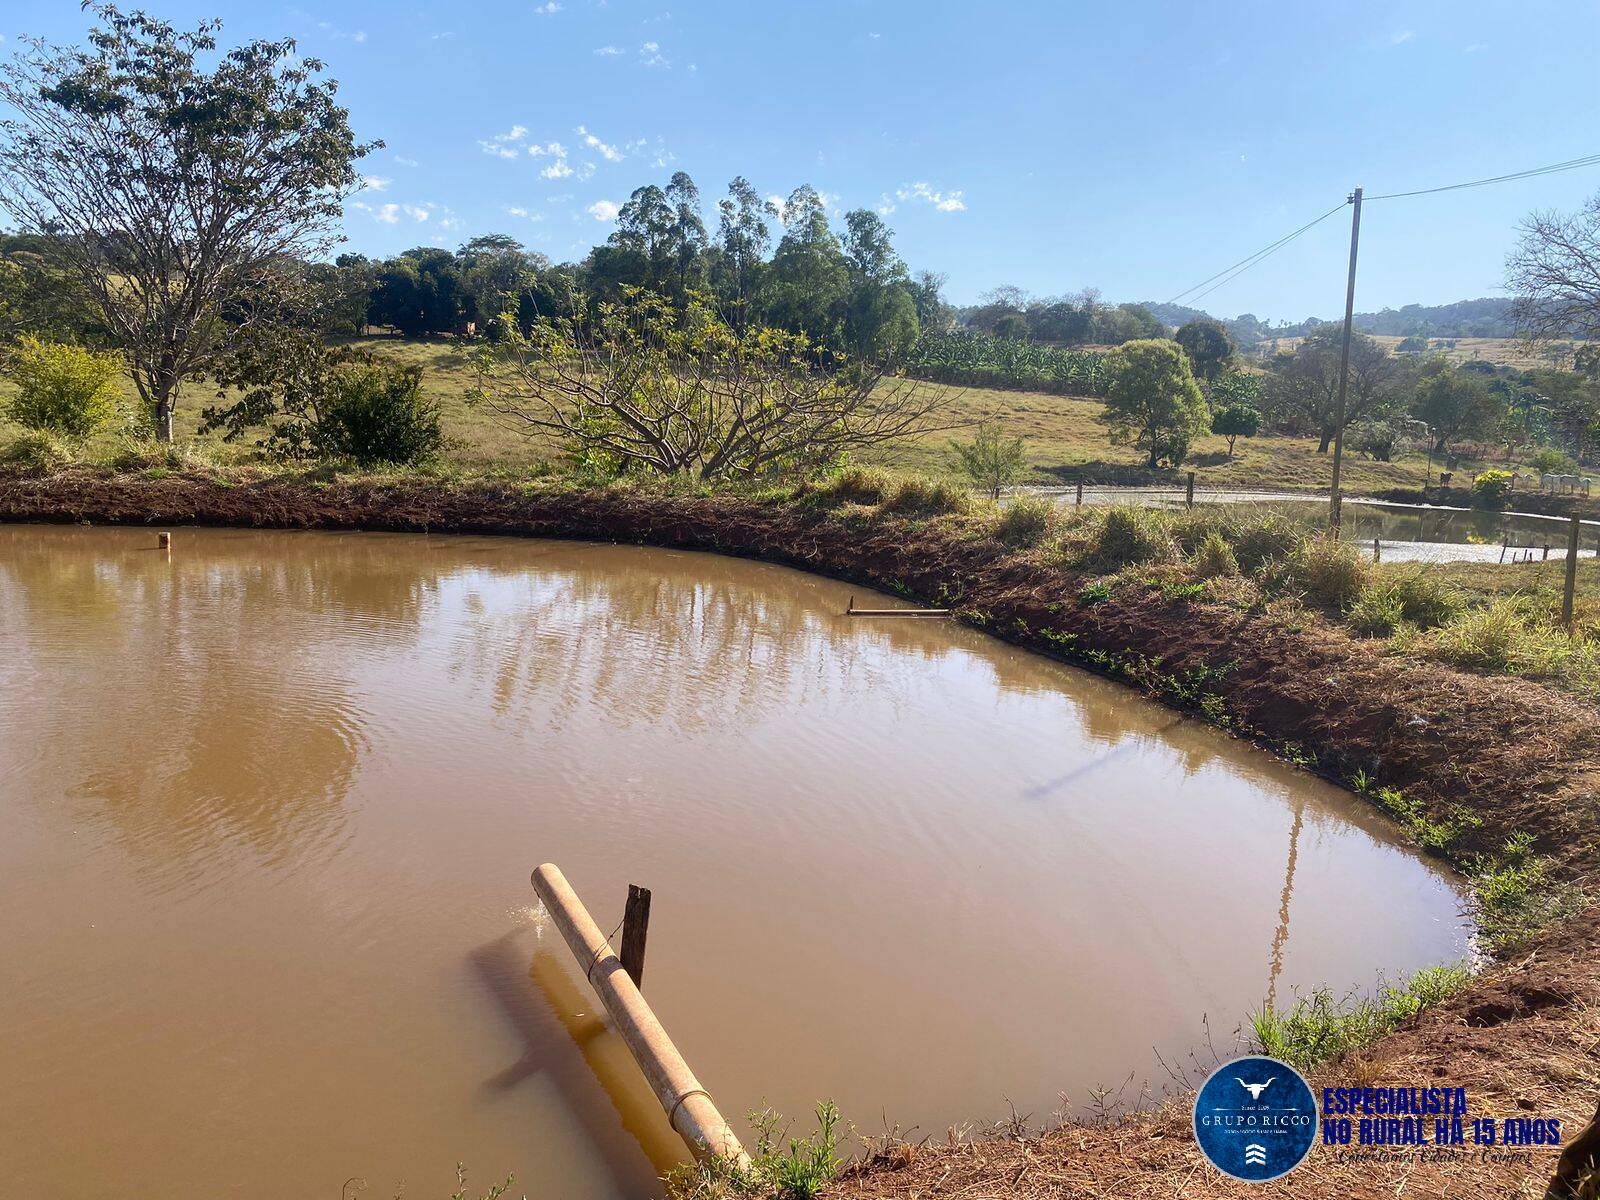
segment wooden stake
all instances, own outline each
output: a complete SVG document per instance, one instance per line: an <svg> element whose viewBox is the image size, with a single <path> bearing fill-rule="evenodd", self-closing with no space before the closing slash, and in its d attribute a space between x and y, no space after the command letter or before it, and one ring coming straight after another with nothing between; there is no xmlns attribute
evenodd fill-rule
<svg viewBox="0 0 1600 1200"><path fill-rule="evenodd" d="M1076 496L1075 507L1081 507L1083 503L1084 486L1081 480L1076 484Z"/></svg>
<svg viewBox="0 0 1600 1200"><path fill-rule="evenodd" d="M1186 495L1186 507L1192 508L1194 503L1195 477L1195 472L1191 470L1187 472Z"/></svg>
<svg viewBox="0 0 1600 1200"><path fill-rule="evenodd" d="M1378 537L1373 538L1373 560L1375 564L1380 561L1380 541Z"/></svg>
<svg viewBox="0 0 1600 1200"><path fill-rule="evenodd" d="M642 980L650 911L651 893L649 889L630 883L625 908L620 957L624 969L637 987L642 991Z"/></svg>
<svg viewBox="0 0 1600 1200"><path fill-rule="evenodd" d="M1575 514L1571 519L1568 542L1563 601L1563 623L1570 633L1573 625L1573 619L1576 579L1577 563L1581 533L1581 518Z"/></svg>
<svg viewBox="0 0 1600 1200"><path fill-rule="evenodd" d="M163 531L158 533L158 548L169 549L171 545L171 533Z"/></svg>

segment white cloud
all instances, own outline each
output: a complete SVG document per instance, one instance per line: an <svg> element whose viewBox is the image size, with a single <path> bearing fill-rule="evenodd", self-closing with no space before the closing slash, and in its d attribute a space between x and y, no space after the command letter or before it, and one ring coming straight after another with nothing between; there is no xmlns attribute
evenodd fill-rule
<svg viewBox="0 0 1600 1200"><path fill-rule="evenodd" d="M597 48L593 52L594 55L604 57L614 57L621 56L624 52L617 46L610 44Z"/></svg>
<svg viewBox="0 0 1600 1200"><path fill-rule="evenodd" d="M393 181L385 177L362 175L360 179L360 190L366 191L381 192L387 189Z"/></svg>
<svg viewBox="0 0 1600 1200"><path fill-rule="evenodd" d="M589 132L583 125L576 127L576 132L582 140L584 145L599 152L602 157L611 162L619 162L624 158L624 154L616 146L605 143L595 135Z"/></svg>
<svg viewBox="0 0 1600 1200"><path fill-rule="evenodd" d="M429 40L442 40L454 38L457 35L452 31L445 31L432 34Z"/></svg>
<svg viewBox="0 0 1600 1200"><path fill-rule="evenodd" d="M448 216L438 221L438 227L442 230L453 230L460 227L461 222L455 216Z"/></svg>
<svg viewBox="0 0 1600 1200"><path fill-rule="evenodd" d="M571 177L575 172L564 157L558 159L540 171L541 177L548 179L562 179Z"/></svg>
<svg viewBox="0 0 1600 1200"><path fill-rule="evenodd" d="M552 15L562 11L562 5L554 0L547 0L546 3L536 6L532 11L538 15Z"/></svg>
<svg viewBox="0 0 1600 1200"><path fill-rule="evenodd" d="M509 216L528 220L534 222L544 221L545 217L543 213L531 210L522 206L510 206L505 211Z"/></svg>
<svg viewBox="0 0 1600 1200"><path fill-rule="evenodd" d="M787 203L785 198L775 193L766 197L766 206L782 221L785 217Z"/></svg>
<svg viewBox="0 0 1600 1200"><path fill-rule="evenodd" d="M595 202L585 209L596 221L605 222L613 222L620 211L620 205L612 201L603 199Z"/></svg>
<svg viewBox="0 0 1600 1200"><path fill-rule="evenodd" d="M914 201L928 203L941 212L961 212L967 209L961 189L943 192L934 189L924 180L900 186L894 197L901 202Z"/></svg>
<svg viewBox="0 0 1600 1200"><path fill-rule="evenodd" d="M432 205L420 205L406 204L401 206L401 210L415 221L419 223L428 221L432 215Z"/></svg>
<svg viewBox="0 0 1600 1200"><path fill-rule="evenodd" d="M374 210L370 210L375 219L382 223L393 225L399 222L400 205L393 203L387 203Z"/></svg>
<svg viewBox="0 0 1600 1200"><path fill-rule="evenodd" d="M517 123L510 130L486 140L480 140L479 144L484 153L505 159L516 159L521 152L520 144L527 134L527 128Z"/></svg>
<svg viewBox="0 0 1600 1200"><path fill-rule="evenodd" d="M399 166L414 168L420 165L417 160L396 155L393 160Z"/></svg>
<svg viewBox="0 0 1600 1200"><path fill-rule="evenodd" d="M363 44L367 38L367 34L364 30L346 31L338 28L326 21L318 21L318 28L327 33L333 38L339 40L347 40Z"/></svg>
<svg viewBox="0 0 1600 1200"><path fill-rule="evenodd" d="M1388 44L1392 46L1397 46L1412 41L1415 36L1415 32L1411 30L1400 30L1390 35L1388 39Z"/></svg>
<svg viewBox="0 0 1600 1200"><path fill-rule="evenodd" d="M641 44L639 51L639 62L648 67L657 67L670 68L670 60L660 53L659 43L655 41L647 41Z"/></svg>
<svg viewBox="0 0 1600 1200"><path fill-rule="evenodd" d="M886 194L881 197L879 204L876 207L876 211L881 215L889 215L896 211L898 205Z"/></svg>
<svg viewBox="0 0 1600 1200"><path fill-rule="evenodd" d="M1473 43L1468 45L1464 48L1464 52L1469 54L1478 53L1487 48L1485 43Z"/></svg>

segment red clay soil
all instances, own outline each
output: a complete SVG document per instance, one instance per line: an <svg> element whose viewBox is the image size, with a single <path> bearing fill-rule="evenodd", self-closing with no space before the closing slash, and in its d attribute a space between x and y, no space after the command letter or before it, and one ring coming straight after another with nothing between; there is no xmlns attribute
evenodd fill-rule
<svg viewBox="0 0 1600 1200"><path fill-rule="evenodd" d="M1569 879L1593 880L1600 852L1600 712L1575 697L1526 681L1468 675L1433 663L1391 656L1318 620L1167 597L1158 589L1120 587L1101 603L1080 603L1081 577L1008 548L958 522L840 514L816 502L682 496L643 490L586 490L505 482L190 474L142 475L75 469L40 478L0 474L0 520L369 530L569 537L709 550L789 564L947 607L1004 639L1123 678L1170 704L1195 711L1344 781L1358 771L1404 794L1440 823L1469 810L1482 824L1450 847L1456 862L1497 850L1513 832L1526 831ZM1340 1163L1325 1147L1278 1185L1235 1185L1203 1163L1192 1142L1186 1108L1180 1103L1111 1127L1074 1125L1042 1136L905 1148L846 1177L838 1191L871 1196L1539 1196L1554 1153L1533 1150L1533 1162L1486 1163L1474 1155L1443 1162ZM1600 985L1597 981L1597 908L1390 1037L1338 1071L1370 1083L1465 1086L1479 1114L1561 1116L1575 1132L1600 1100Z"/></svg>

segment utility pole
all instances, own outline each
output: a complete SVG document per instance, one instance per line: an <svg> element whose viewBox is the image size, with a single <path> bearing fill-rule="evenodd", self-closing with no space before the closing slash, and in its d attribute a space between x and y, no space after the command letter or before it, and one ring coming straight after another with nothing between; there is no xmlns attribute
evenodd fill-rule
<svg viewBox="0 0 1600 1200"><path fill-rule="evenodd" d="M1335 418L1336 423L1330 496L1330 528L1334 536L1339 536L1342 499L1340 479L1341 475L1342 449L1346 419L1346 401L1348 366L1352 336L1353 306L1356 274L1360 219L1363 189L1358 185L1348 199L1353 206L1352 226L1346 303Z"/></svg>

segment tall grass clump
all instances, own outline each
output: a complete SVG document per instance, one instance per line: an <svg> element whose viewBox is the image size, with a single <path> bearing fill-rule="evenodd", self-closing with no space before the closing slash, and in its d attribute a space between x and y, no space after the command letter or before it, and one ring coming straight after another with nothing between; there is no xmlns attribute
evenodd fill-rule
<svg viewBox="0 0 1600 1200"><path fill-rule="evenodd" d="M1367 564L1354 548L1331 537L1306 538L1294 552L1290 562L1290 578L1310 602L1329 611L1344 612L1356 604L1367 585L1370 572Z"/></svg>
<svg viewBox="0 0 1600 1200"><path fill-rule="evenodd" d="M1578 689L1592 691L1600 687L1600 653L1592 639L1581 633L1569 636L1564 630L1545 621L1524 597L1500 597L1483 606L1466 611L1459 618L1418 640L1417 648L1424 655L1467 670L1561 680Z"/></svg>
<svg viewBox="0 0 1600 1200"><path fill-rule="evenodd" d="M882 503L895 486L895 481L882 470L858 466L847 466L808 488L809 495L824 504L842 504L849 503L874 506Z"/></svg>
<svg viewBox="0 0 1600 1200"><path fill-rule="evenodd" d="M1254 1039L1262 1053L1289 1063L1300 1071L1307 1071L1363 1047L1467 985L1471 974L1462 966L1442 966L1421 970L1399 986L1383 986L1375 999L1341 1003L1325 987L1301 998L1285 1013L1266 1007L1251 1016Z"/></svg>
<svg viewBox="0 0 1600 1200"><path fill-rule="evenodd" d="M1405 619L1403 602L1394 587L1370 587L1363 591L1346 615L1347 624L1355 632L1368 637L1390 637L1400 629Z"/></svg>
<svg viewBox="0 0 1600 1200"><path fill-rule="evenodd" d="M1084 565L1108 572L1130 565L1171 559L1175 553L1174 543L1161 516L1148 510L1127 506L1114 506L1106 509L1093 529L1080 557Z"/></svg>
<svg viewBox="0 0 1600 1200"><path fill-rule="evenodd" d="M1002 541L1015 546L1035 546L1049 536L1056 521L1057 511L1055 505L1045 500L1033 497L1021 497L1012 501L1003 508L994 521L994 533Z"/></svg>
<svg viewBox="0 0 1600 1200"><path fill-rule="evenodd" d="M1207 579L1237 576L1240 572L1240 566L1234 549L1219 531L1212 529L1194 551L1192 561L1195 572L1199 577Z"/></svg>
<svg viewBox="0 0 1600 1200"><path fill-rule="evenodd" d="M1392 585L1392 590L1400 605L1404 620L1424 630L1435 628L1446 624L1458 617L1465 607L1465 598L1460 589L1445 581L1419 571L1399 578Z"/></svg>
<svg viewBox="0 0 1600 1200"><path fill-rule="evenodd" d="M72 450L55 434L40 430L30 430L15 438L0 450L0 465L25 474L46 474L71 462L73 458Z"/></svg>
<svg viewBox="0 0 1600 1200"><path fill-rule="evenodd" d="M882 502L882 511L909 516L932 516L970 511L973 505L972 497L965 488L943 481L914 476L904 479Z"/></svg>
<svg viewBox="0 0 1600 1200"><path fill-rule="evenodd" d="M1281 562L1290 559L1312 536L1308 527L1277 512L1259 510L1253 513L1239 514L1223 532L1233 547L1241 569L1252 574L1258 573L1268 562Z"/></svg>

